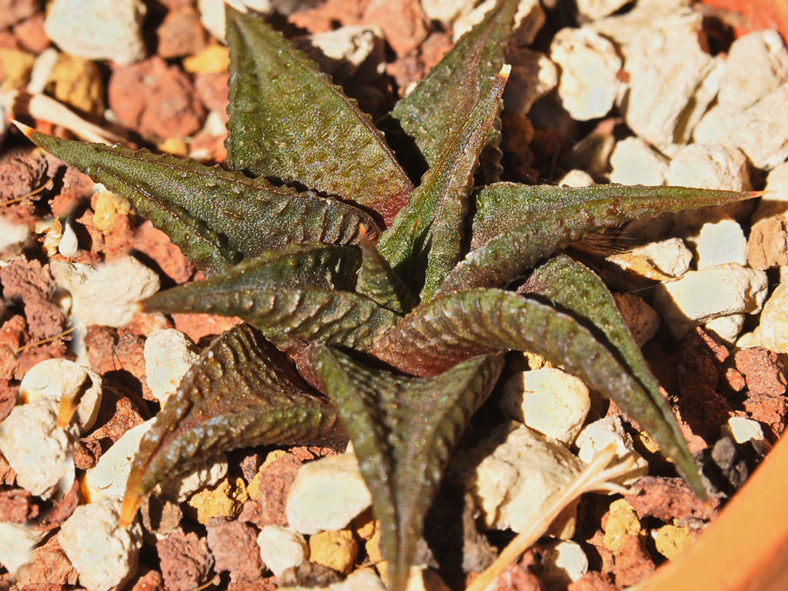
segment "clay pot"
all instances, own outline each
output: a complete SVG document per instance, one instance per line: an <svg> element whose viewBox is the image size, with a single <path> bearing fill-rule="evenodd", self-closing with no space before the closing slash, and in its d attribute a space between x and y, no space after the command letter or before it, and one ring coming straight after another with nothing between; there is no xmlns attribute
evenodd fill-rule
<svg viewBox="0 0 788 591"><path fill-rule="evenodd" d="M637 587L637 591L782 591L788 588L788 512L785 505L788 500L788 437L782 437L748 481L692 546L678 558L660 568L655 575Z"/></svg>

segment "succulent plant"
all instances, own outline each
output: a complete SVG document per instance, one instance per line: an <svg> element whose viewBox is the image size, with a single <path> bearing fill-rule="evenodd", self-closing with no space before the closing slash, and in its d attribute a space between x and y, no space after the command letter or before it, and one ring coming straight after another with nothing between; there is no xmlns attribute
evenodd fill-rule
<svg viewBox="0 0 788 591"><path fill-rule="evenodd" d="M501 100L508 73L503 54L518 1L501 0L392 111L389 122L400 131L399 159L367 115L306 57L262 19L227 8L227 37L232 56L226 167L212 167L166 155L53 138L28 129L30 140L134 202L137 211L165 232L209 278L157 294L143 303L146 310L236 315L247 321L216 339L185 376L178 391L162 409L135 458L121 517L130 523L140 501L159 481L187 471L211 456L241 446L311 442L346 433L352 441L382 529L382 551L389 564L389 587L403 590L423 522L458 437L494 387L504 365L503 351L531 351L566 369L615 402L650 433L699 495L705 493L691 456L669 408L605 285L593 271L560 251L593 231L645 216L747 198L753 194L668 187L597 186L576 188L496 182ZM400 160L428 170L415 185Z"/></svg>

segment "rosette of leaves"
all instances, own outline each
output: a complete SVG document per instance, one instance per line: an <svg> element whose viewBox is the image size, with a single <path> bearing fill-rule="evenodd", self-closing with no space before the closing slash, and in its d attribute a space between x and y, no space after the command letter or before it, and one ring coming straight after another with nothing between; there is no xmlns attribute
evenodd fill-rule
<svg viewBox="0 0 788 591"><path fill-rule="evenodd" d="M600 186L571 188L496 182L501 100L508 73L503 56L518 1L501 0L392 111L390 118L405 141L399 159L367 115L306 57L259 17L227 9L227 37L232 56L226 167L210 167L171 156L57 139L27 129L32 141L128 199L206 273L207 279L159 293L143 303L146 310L236 315L247 321L217 339L203 354L159 414L135 458L125 497L122 520L130 522L141 499L160 481L188 471L212 455L247 445L308 443L346 432L352 441L379 520L391 589L403 590L424 518L458 437L493 388L503 368L503 351L531 351L566 369L609 398L646 429L698 493L705 494L696 468L669 408L605 285L593 271L559 251L591 232L662 212L724 203L753 195L672 187ZM401 161L413 162L427 170L415 184Z"/></svg>

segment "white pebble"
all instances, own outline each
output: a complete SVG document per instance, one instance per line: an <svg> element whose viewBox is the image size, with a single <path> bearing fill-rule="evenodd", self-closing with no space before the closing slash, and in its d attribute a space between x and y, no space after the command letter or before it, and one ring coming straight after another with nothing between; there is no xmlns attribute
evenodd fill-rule
<svg viewBox="0 0 788 591"><path fill-rule="evenodd" d="M737 263L743 266L747 264L747 240L739 223L731 219L724 219L717 222L707 223L702 226L696 242L696 249L698 256L698 268L701 269L727 263Z"/></svg>
<svg viewBox="0 0 788 591"><path fill-rule="evenodd" d="M540 581L544 584L546 591L554 591L565 590L568 584L581 578L588 570L588 558L579 544L570 540L562 540L551 545L542 560L542 570L540 574Z"/></svg>
<svg viewBox="0 0 788 591"><path fill-rule="evenodd" d="M109 59L120 65L127 65L144 59L146 54L145 47L141 32L141 25L146 12L145 3L138 0L55 0L49 4L45 24L47 35L60 49L72 55L94 60Z"/></svg>
<svg viewBox="0 0 788 591"><path fill-rule="evenodd" d="M594 184L594 179L588 172L577 169L573 169L566 173L559 181L559 186L576 187L586 187Z"/></svg>
<svg viewBox="0 0 788 591"><path fill-rule="evenodd" d="M575 119L583 121L604 116L612 108L619 90L620 82L617 76L623 64L612 43L589 28L563 28L554 36L550 49L550 57L561 69L558 92L562 105Z"/></svg>
<svg viewBox="0 0 788 591"><path fill-rule="evenodd" d="M731 44L720 81L718 100L720 105L727 109L741 109L749 106L788 80L788 54L779 33L775 30L763 30L744 35Z"/></svg>
<svg viewBox="0 0 788 591"><path fill-rule="evenodd" d="M57 410L49 399L40 399L34 402L16 406L0 424L0 451L17 474L17 483L34 495L47 499L53 497L58 491L65 492L69 490L74 481L75 469L71 456L71 443L78 437L77 427L72 424L62 428L57 428Z"/></svg>
<svg viewBox="0 0 788 591"><path fill-rule="evenodd" d="M788 100L788 82L780 86L745 109L728 109L718 104L706 113L693 132L694 140L699 143L721 143L738 148L746 155L754 166L766 170L771 170L788 159L788 120L782 116L782 111Z"/></svg>
<svg viewBox="0 0 788 591"><path fill-rule="evenodd" d="M746 317L744 314L732 314L730 315L717 317L710 320L704 324L704 328L723 340L727 344L732 345L736 340L743 327Z"/></svg>
<svg viewBox="0 0 788 591"><path fill-rule="evenodd" d="M137 520L126 529L119 527L119 503L111 499L104 499L99 501L77 507L72 515L62 524L59 537L60 544L67 557L79 574L79 583L90 591L112 591L122 588L136 571L139 553L142 543L142 530Z"/></svg>
<svg viewBox="0 0 788 591"><path fill-rule="evenodd" d="M647 261L663 274L673 277L679 277L685 274L689 269L693 256L691 252L680 238L675 237L660 241L649 243L631 250L630 255L641 257Z"/></svg>
<svg viewBox="0 0 788 591"><path fill-rule="evenodd" d="M22 402L30 403L39 400L49 400L56 412L62 399L73 400L77 403L74 418L81 434L93 426L98 415L102 397L102 381L100 376L93 370L66 359L58 358L45 360L32 367L23 378L19 387L19 397Z"/></svg>
<svg viewBox="0 0 788 591"><path fill-rule="evenodd" d="M460 13L471 9L473 3L466 0L421 0L421 6L428 19L448 23L454 20Z"/></svg>
<svg viewBox="0 0 788 591"><path fill-rule="evenodd" d="M264 525L257 538L261 558L263 562L278 578L286 569L300 565L308 556L308 546L302 535L288 528L276 525Z"/></svg>
<svg viewBox="0 0 788 591"><path fill-rule="evenodd" d="M490 529L511 529L518 532L540 518L547 503L571 481L582 468L582 462L562 445L523 425L512 423L496 428L477 448L460 453L455 462L479 508L484 526Z"/></svg>
<svg viewBox="0 0 788 591"><path fill-rule="evenodd" d="M677 186L740 191L749 189L750 185L747 159L740 150L721 144L693 144L684 147L677 151L670 163L667 178L667 184Z"/></svg>
<svg viewBox="0 0 788 591"><path fill-rule="evenodd" d="M59 285L70 292L73 299L72 316L86 325L96 324L117 327L127 323L132 319L139 301L156 293L160 286L160 280L156 273L131 256L125 256L95 267L79 263L69 263L62 261L52 261L50 265L51 272Z"/></svg>
<svg viewBox="0 0 788 591"><path fill-rule="evenodd" d="M613 294L617 306L632 335L633 338L638 347L642 347L656 335L660 324L660 318L656 311L641 298L632 293Z"/></svg>
<svg viewBox="0 0 788 591"><path fill-rule="evenodd" d="M58 253L66 257L71 257L75 256L79 248L78 239L73 226L73 223L69 217L64 223L63 232L60 240L58 243Z"/></svg>
<svg viewBox="0 0 788 591"><path fill-rule="evenodd" d="M777 287L765 303L759 318L759 325L753 332L743 335L736 343L739 348L747 348L760 346L780 354L788 354L788 283L784 280Z"/></svg>
<svg viewBox="0 0 788 591"><path fill-rule="evenodd" d="M534 102L551 92L558 85L558 73L556 67L550 59L542 53L521 47L510 49L507 59L511 64L512 70L503 95L504 107L507 111L523 115L527 114Z"/></svg>
<svg viewBox="0 0 788 591"><path fill-rule="evenodd" d="M139 449L141 439L154 423L155 419L151 419L126 431L106 452L101 455L97 464L86 471L83 483L83 489L88 500L92 502L105 498L119 500L123 497L134 457Z"/></svg>
<svg viewBox="0 0 788 591"><path fill-rule="evenodd" d="M611 14L633 0L576 0L577 9L584 16L592 20L598 20Z"/></svg>
<svg viewBox="0 0 788 591"><path fill-rule="evenodd" d="M642 139L635 137L630 137L617 142L610 157L611 172L610 177L610 182L626 185L638 185L659 186L664 184L669 165L667 159L647 145Z"/></svg>
<svg viewBox="0 0 788 591"><path fill-rule="evenodd" d="M31 560L33 550L48 533L47 531L38 530L28 525L10 522L0 522L0 564L13 574L22 566Z"/></svg>
<svg viewBox="0 0 788 591"><path fill-rule="evenodd" d="M586 425L575 440L575 445L578 449L577 455L584 463L589 463L602 451L612 443L615 447L615 457L621 459L630 455L635 457L635 465L630 472L616 480L620 485L629 485L642 476L648 473L648 463L635 451L631 437L624 430L620 418L616 416L612 416L599 419Z"/></svg>
<svg viewBox="0 0 788 591"><path fill-rule="evenodd" d="M242 12L246 12L248 8L261 13L267 13L271 11L271 0L198 0L198 6L200 13L200 19L203 26L218 40L224 41L225 37L225 2L237 10Z"/></svg>
<svg viewBox="0 0 788 591"><path fill-rule="evenodd" d="M8 247L25 241L31 234L31 228L26 224L20 224L14 223L0 216L0 250L4 250Z"/></svg>
<svg viewBox="0 0 788 591"><path fill-rule="evenodd" d="M199 358L199 354L193 342L183 333L175 329L156 329L146 339L143 353L145 361L147 383L153 395L163 407L170 396L175 393L183 377L189 369Z"/></svg>
<svg viewBox="0 0 788 591"><path fill-rule="evenodd" d="M699 41L702 27L702 15L685 10L676 15L657 19L641 30L625 50L626 57L624 68L629 75L629 89L622 98L620 105L628 126L641 138L663 150L667 150L674 144L687 143L692 129L718 91L712 77L718 64L702 48Z"/></svg>
<svg viewBox="0 0 788 591"><path fill-rule="evenodd" d="M375 74L377 66L385 62L384 36L382 30L374 25L351 25L328 31L312 34L307 39L312 49L307 51L320 66L322 71L331 75L337 83L350 77L357 73L362 64L371 64L371 67L365 69L368 78Z"/></svg>
<svg viewBox="0 0 788 591"><path fill-rule="evenodd" d="M371 505L371 496L362 477L355 455L347 453L326 457L302 465L288 495L286 506L286 515L290 527L303 534L313 534L323 530L339 530L348 525L352 519Z"/></svg>
<svg viewBox="0 0 788 591"><path fill-rule="evenodd" d="M704 323L717 317L735 314L752 314L760 311L766 298L768 284L766 272L751 269L732 263L728 263L696 271L690 271L677 281L661 284L656 288L654 303L676 338L681 338L694 323Z"/></svg>
<svg viewBox="0 0 788 591"><path fill-rule="evenodd" d="M182 502L186 500L194 493L205 488L213 487L227 475L229 466L225 455L210 460L208 464L196 468L182 476L168 479L160 485L161 494L174 502Z"/></svg>
<svg viewBox="0 0 788 591"><path fill-rule="evenodd" d="M744 417L734 416L729 418L727 424L721 427L722 436L728 434L739 444L743 444L749 441L760 442L765 440L765 436L761 424L754 420Z"/></svg>
<svg viewBox="0 0 788 591"><path fill-rule="evenodd" d="M520 0L514 19L513 32L509 40L510 44L516 46L528 45L532 43L537 33L545 21L546 17L539 0ZM464 34L469 31L477 24L482 21L487 12L496 5L496 0L483 0L474 7L474 3L468 3L468 7L473 9L469 12L465 11L453 22L453 38L455 42Z"/></svg>
<svg viewBox="0 0 788 591"><path fill-rule="evenodd" d="M508 380L504 386L500 406L508 416L547 436L566 444L572 441L582 427L590 407L589 390L581 380L557 368L543 368L519 373Z"/></svg>

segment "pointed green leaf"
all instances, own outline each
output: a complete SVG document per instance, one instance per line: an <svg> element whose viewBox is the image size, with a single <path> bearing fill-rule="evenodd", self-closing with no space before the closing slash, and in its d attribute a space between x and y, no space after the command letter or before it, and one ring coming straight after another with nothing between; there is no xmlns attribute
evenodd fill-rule
<svg viewBox="0 0 788 591"><path fill-rule="evenodd" d="M461 363L439 376L429 379L404 377L364 366L347 355L329 347L315 347L311 359L322 386L334 403L353 443L363 476L372 495L375 515L381 524L382 553L388 562L389 589L399 591L405 588L416 543L422 532L424 516L434 497L454 445L473 414L489 395L503 367L502 357L495 355L481 356Z"/></svg>
<svg viewBox="0 0 788 591"><path fill-rule="evenodd" d="M369 348L374 338L395 324L399 316L363 296L350 292L354 287L360 261L359 251L351 247L321 245L305 246L295 245L281 251L271 251L256 259L246 261L208 279L161 292L144 301L143 306L148 311L205 313L240 317L262 331L265 336L280 348L289 349L304 341L317 341L364 350Z"/></svg>
<svg viewBox="0 0 788 591"><path fill-rule="evenodd" d="M590 331L569 315L537 301L496 289L475 289L437 297L431 302L417 308L396 327L375 343L374 355L406 372L430 375L440 372L462 359L494 350L517 350L537 353L582 379L589 387L612 399L630 416L639 422L656 440L665 454L671 457L699 495L703 493L694 463L672 417L667 417L637 377Z"/></svg>
<svg viewBox="0 0 788 591"><path fill-rule="evenodd" d="M479 156L500 109L500 99L511 68L505 66L471 112L466 122L443 148L439 157L424 177L420 186L414 191L410 202L395 218L390 228L383 233L378 244L378 249L405 281L413 287L420 287L422 271L424 274L422 300L428 299L434 294L449 272L461 258L461 245L473 175Z"/></svg>
<svg viewBox="0 0 788 591"><path fill-rule="evenodd" d="M266 249L280 248L289 243L309 241L344 244L358 242L360 227L369 235L375 236L378 230L370 216L356 208L338 201L271 185L263 179L252 180L241 174L166 155L155 155L145 150L135 152L124 148L64 140L31 131L29 136L32 141L57 157L78 168L109 189L130 199L141 214L165 232L195 264L212 272L223 269L243 258L255 257Z"/></svg>
<svg viewBox="0 0 788 591"><path fill-rule="evenodd" d="M671 430L674 440L683 443L684 439L675 421L671 410L660 390L659 384L651 372L631 334L611 294L600 278L590 269L566 256L558 255L535 270L523 287L526 294L545 297L557 308L568 312L587 327L602 333L607 342L608 349L617 353L619 358L641 385L650 399L654 408L661 416L666 427ZM704 490L693 465L682 465L683 472L696 490ZM685 449L679 459L686 459L690 453Z"/></svg>
<svg viewBox="0 0 788 591"><path fill-rule="evenodd" d="M441 60L415 88L398 102L392 112L392 117L399 121L403 131L414 140L429 166L433 166L444 149L466 122L478 102L487 92L504 63L504 54L518 0L501 0L485 16L483 20L459 40L449 53Z"/></svg>
<svg viewBox="0 0 788 591"><path fill-rule="evenodd" d="M408 288L401 279L392 269L370 241L362 239L359 244L362 255L362 264L360 268L356 285L356 293L367 297L379 305L399 314L405 314L416 304L416 300Z"/></svg>
<svg viewBox="0 0 788 591"><path fill-rule="evenodd" d="M143 438L132 465L124 500L123 518L127 523L132 519L139 501L159 483L185 473L204 464L206 460L223 452L242 447L269 444L293 444L314 442L331 437L337 425L335 410L328 400L313 393L310 387L296 374L285 357L248 325L238 325L214 341L185 375L176 393L168 400Z"/></svg>
<svg viewBox="0 0 788 591"><path fill-rule="evenodd" d="M499 183L482 190L477 197L478 210L484 213L474 227L474 242L483 244L472 250L447 278L441 289L444 293L476 287L505 285L523 274L540 260L597 229L615 226L631 220L663 213L725 203L755 197L757 193L712 190L678 187L658 187L605 185L577 188L549 186L535 187L510 183Z"/></svg>
<svg viewBox="0 0 788 591"><path fill-rule="evenodd" d="M303 184L311 189L348 199L373 209L388 221L406 203L413 186L369 117L319 70L313 62L258 17L243 14L227 8L227 37L231 52L231 73L227 152L227 164L235 170L243 170L255 175Z"/></svg>

